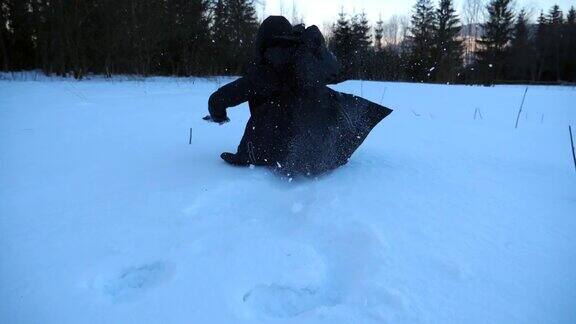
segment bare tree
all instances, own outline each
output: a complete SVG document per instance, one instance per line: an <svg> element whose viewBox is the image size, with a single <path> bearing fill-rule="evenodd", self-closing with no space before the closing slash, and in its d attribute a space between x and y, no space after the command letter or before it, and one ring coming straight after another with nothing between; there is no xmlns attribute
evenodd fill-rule
<svg viewBox="0 0 576 324"><path fill-rule="evenodd" d="M408 17L404 16L396 15L392 15L383 25L383 38L382 42L384 46L391 47L397 47L401 43L405 36L410 25Z"/></svg>
<svg viewBox="0 0 576 324"><path fill-rule="evenodd" d="M284 2L283 0L279 0L279 14L282 16L284 16L285 12L285 7Z"/></svg>
<svg viewBox="0 0 576 324"><path fill-rule="evenodd" d="M266 17L266 0L257 0L253 3L256 5L260 7L260 14L259 23L263 23L262 22Z"/></svg>
<svg viewBox="0 0 576 324"><path fill-rule="evenodd" d="M462 16L465 26L463 30L464 34L464 49L465 63L470 64L473 60L474 54L476 51L476 45L479 38L480 24L484 7L484 0L464 0L462 14Z"/></svg>
<svg viewBox="0 0 576 324"><path fill-rule="evenodd" d="M401 35L400 42L401 42L405 39L406 39L409 33L410 25L410 19L408 16L402 15L404 16L400 16L400 31Z"/></svg>
<svg viewBox="0 0 576 324"><path fill-rule="evenodd" d="M296 3L296 0L293 0L292 4L291 21L293 25L300 24L302 24L304 19L303 18L299 13L298 10Z"/></svg>
<svg viewBox="0 0 576 324"><path fill-rule="evenodd" d="M5 16L3 5L3 1L0 1L0 61L3 63L1 68L5 71L9 71L9 61L8 54L5 43L8 39L7 38L7 31L8 33L7 24L8 24L6 14ZM6 40L3 39L6 37Z"/></svg>
<svg viewBox="0 0 576 324"><path fill-rule="evenodd" d="M392 46L394 47L398 45L398 40L400 36L400 17L397 15L393 15L384 25L384 30L383 34L384 42L386 46Z"/></svg>

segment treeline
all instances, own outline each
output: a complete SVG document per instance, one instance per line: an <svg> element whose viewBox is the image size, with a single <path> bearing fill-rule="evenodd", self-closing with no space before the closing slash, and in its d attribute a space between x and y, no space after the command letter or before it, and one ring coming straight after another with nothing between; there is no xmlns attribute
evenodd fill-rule
<svg viewBox="0 0 576 324"><path fill-rule="evenodd" d="M225 74L238 74L249 56L258 26L256 11L253 0L14 0L0 0L0 68L7 71L24 70L40 68L47 74L70 75L80 79L89 73L100 74L176 75L181 76Z"/></svg>
<svg viewBox="0 0 576 324"><path fill-rule="evenodd" d="M463 27L460 18L455 9L453 0L440 0L437 6L430 0L418 0L414 7L410 22L403 32L397 23L392 26L392 38L400 37L401 41L383 42L385 31L384 24L381 18L371 29L364 13L350 16L343 12L332 28L330 47L343 62L346 76L350 78L384 80L399 80L415 82L466 83L535 82L576 82L576 10L571 6L565 19L559 6L555 5L546 13L542 12L536 26L530 23L525 10L514 13L511 0L491 0L485 7L487 20L478 27L483 32L470 35L462 32ZM464 52L472 52L466 61Z"/></svg>
<svg viewBox="0 0 576 324"><path fill-rule="evenodd" d="M121 74L195 76L220 75L238 75L251 56L253 43L259 25L254 0L0 0L0 70L9 71L40 69L46 73L82 78L88 74ZM484 7L481 0L464 0L465 27L454 6L454 0L417 0L410 19L393 18L393 23L384 23L381 18L372 25L365 14L348 15L343 11L327 35L329 45L343 65L343 78L450 83L542 82L576 82L576 10L572 6L565 15L557 5L541 13L536 24L532 23L524 9L514 13L511 0L492 0ZM480 22L481 16L488 17Z"/></svg>
<svg viewBox="0 0 576 324"><path fill-rule="evenodd" d="M480 49L477 54L477 59L474 65L475 70L467 73L474 79L487 83L505 81L560 82L576 82L576 11L574 7L570 8L566 18L558 5L553 5L547 13L541 12L538 21L537 25L530 24L525 10L521 10L515 15L510 7L510 0L495 0L488 6L489 20L483 25L484 35L479 41Z"/></svg>

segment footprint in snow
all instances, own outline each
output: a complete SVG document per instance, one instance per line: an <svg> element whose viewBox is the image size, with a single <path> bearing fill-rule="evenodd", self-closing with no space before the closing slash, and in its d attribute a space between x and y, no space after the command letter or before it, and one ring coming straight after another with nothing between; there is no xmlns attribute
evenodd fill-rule
<svg viewBox="0 0 576 324"><path fill-rule="evenodd" d="M248 305L253 309L261 313L271 317L282 318L290 318L322 306L331 305L336 304L326 297L316 288L297 288L274 284L269 285L258 285L243 295L243 302Z"/></svg>
<svg viewBox="0 0 576 324"><path fill-rule="evenodd" d="M171 279L174 273L174 266L170 264L162 262L155 262L135 267L128 268L120 273L117 277L110 280L104 286L104 292L116 302L129 301L133 300L147 291L154 288Z"/></svg>

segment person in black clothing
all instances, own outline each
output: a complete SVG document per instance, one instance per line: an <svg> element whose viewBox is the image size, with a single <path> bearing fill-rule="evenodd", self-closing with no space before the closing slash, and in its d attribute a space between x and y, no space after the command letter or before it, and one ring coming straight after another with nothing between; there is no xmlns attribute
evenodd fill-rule
<svg viewBox="0 0 576 324"><path fill-rule="evenodd" d="M288 176L304 175L313 176L326 172L345 164L375 126L393 111L361 98L334 91L326 86L339 82L339 64L334 55L327 49L324 38L316 25L306 28L302 25L292 26L285 17L272 16L263 21L257 36L255 56L245 76L220 88L210 96L208 105L210 115L204 119L222 124L228 121L226 109L248 101L251 115L236 154L224 153L220 156L227 162L234 165L259 165L268 166Z"/></svg>

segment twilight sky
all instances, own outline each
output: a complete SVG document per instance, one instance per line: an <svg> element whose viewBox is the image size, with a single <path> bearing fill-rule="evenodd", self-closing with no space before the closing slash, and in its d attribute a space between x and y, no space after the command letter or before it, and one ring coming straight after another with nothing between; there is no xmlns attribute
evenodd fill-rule
<svg viewBox="0 0 576 324"><path fill-rule="evenodd" d="M260 0L265 2L265 15L279 14L283 13L287 18L291 19L292 13L292 4L295 3L299 13L304 19L305 25L310 25L315 24L321 26L325 23L335 21L337 18L342 6L347 13L358 12L365 10L371 23L377 20L381 13L383 21L393 15L410 15L411 10L416 0ZM520 8L524 7L530 10L534 13L532 18L536 19L539 12L543 7L547 11L553 4L559 4L565 13L571 5L576 6L576 0L516 0L516 6ZM465 0L455 0L457 10L460 14L462 4Z"/></svg>

